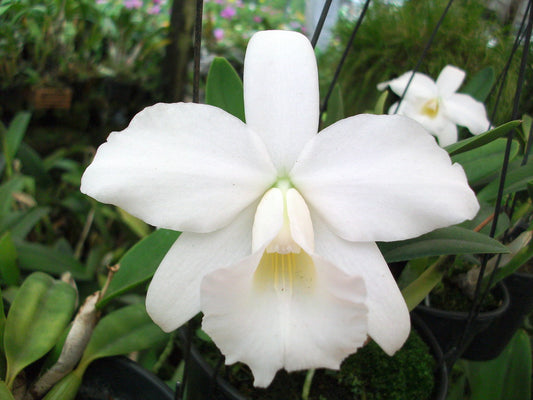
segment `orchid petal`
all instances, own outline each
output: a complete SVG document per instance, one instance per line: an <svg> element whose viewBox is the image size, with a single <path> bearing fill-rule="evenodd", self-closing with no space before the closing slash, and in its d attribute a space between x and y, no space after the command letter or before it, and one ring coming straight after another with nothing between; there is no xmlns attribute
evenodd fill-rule
<svg viewBox="0 0 533 400"><path fill-rule="evenodd" d="M208 234L182 233L165 257L158 268L150 284L146 299L146 308L151 317L163 330L168 332L176 329L200 311L200 285L203 278L206 274L216 269L226 267L249 255L251 251L250 232L252 228L254 214L257 203L254 203L236 217L234 221L225 228Z"/></svg>
<svg viewBox="0 0 533 400"><path fill-rule="evenodd" d="M407 92L404 99L413 98L423 98L427 99L437 97L438 93L437 87L435 83L431 78L424 74L416 72L411 81ZM384 90L388 85L393 92L399 96L402 96L412 75L412 71L408 71L395 79L378 84L378 90Z"/></svg>
<svg viewBox="0 0 533 400"><path fill-rule="evenodd" d="M490 123L488 119L484 105L470 96L469 95L456 93L444 100L444 112L450 120L459 125L464 126L469 129L470 132L475 135L485 132L490 128Z"/></svg>
<svg viewBox="0 0 533 400"><path fill-rule="evenodd" d="M314 233L310 213L305 201L298 191L292 188L287 191L286 199L287 201L287 211L290 224L290 230L295 242L297 243L309 253L314 252Z"/></svg>
<svg viewBox="0 0 533 400"><path fill-rule="evenodd" d="M439 146L443 148L458 141L458 132L456 124L446 119L445 122L434 134L437 138L439 143Z"/></svg>
<svg viewBox="0 0 533 400"><path fill-rule="evenodd" d="M311 140L302 152L289 176L295 187L305 199L311 211L319 214L336 234L349 241L392 241L414 237L438 228L458 223L475 216L479 208L474 192L469 188L465 174L461 166L457 164L452 165L447 152L439 147L434 139L416 122L403 116L371 115L359 115L341 121L329 127Z"/></svg>
<svg viewBox="0 0 533 400"><path fill-rule="evenodd" d="M387 354L391 355L401 347L409 335L410 327L409 312L399 289L384 259L375 243L357 243L345 241L334 234L321 219L314 215L313 220L316 238L316 252L340 268L350 276L362 276L365 282L367 293L366 303L368 308L368 330L369 334Z"/></svg>
<svg viewBox="0 0 533 400"><path fill-rule="evenodd" d="M439 96L443 98L447 97L455 93L459 88L462 84L466 75L464 71L456 67L451 65L447 65L441 72L438 77L436 82L439 92Z"/></svg>
<svg viewBox="0 0 533 400"><path fill-rule="evenodd" d="M227 225L245 208L259 197L276 180L276 172L270 160L266 149L260 138L246 127L240 120L217 108L205 105L180 103L176 104L158 104L141 111L124 131L112 133L105 144L100 146L93 162L82 176L81 191L102 202L117 205L133 215L154 226L189 232L210 232Z"/></svg>
<svg viewBox="0 0 533 400"><path fill-rule="evenodd" d="M288 171L306 142L317 133L319 116L318 76L315 56L310 43L306 37L296 32L280 31L257 32L251 39L247 48L244 69L244 89L245 111L247 125L261 136L267 147L274 163L279 171Z"/></svg>
<svg viewBox="0 0 533 400"><path fill-rule="evenodd" d="M250 367L255 377L254 385L264 387L270 383L278 369L285 368L289 371L316 367L338 368L343 359L364 343L367 331L364 282L358 277L350 276L318 256L310 256L305 253L296 254L290 282L288 276L284 287L277 287L276 276L273 270L266 269L267 265L259 265L263 253L259 251L229 268L218 270L206 276L202 283L202 308L204 312L203 329L216 343L226 357L227 365L242 360Z"/></svg>
<svg viewBox="0 0 533 400"><path fill-rule="evenodd" d="M255 214L252 235L252 251L254 252L268 244L278 233L282 227L283 223L284 203L283 195L280 189L276 188L272 188L263 196L258 206Z"/></svg>

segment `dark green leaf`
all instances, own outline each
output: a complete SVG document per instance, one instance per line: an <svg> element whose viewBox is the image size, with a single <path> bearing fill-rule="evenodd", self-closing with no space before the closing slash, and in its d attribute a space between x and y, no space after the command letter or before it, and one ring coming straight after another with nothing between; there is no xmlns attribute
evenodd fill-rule
<svg viewBox="0 0 533 400"><path fill-rule="evenodd" d="M511 121L489 131L458 142L450 145L445 148L451 156L470 150L480 147L497 139L505 135L510 131L520 125L521 121Z"/></svg>
<svg viewBox="0 0 533 400"><path fill-rule="evenodd" d="M18 112L15 116L7 129L4 140L4 148L3 150L6 161L9 164L13 159L18 150L20 144L25 134L26 130L31 118L31 112Z"/></svg>
<svg viewBox="0 0 533 400"><path fill-rule="evenodd" d="M501 170L507 141L504 139L498 139L494 141L476 149L452 156L452 161L459 163L463 167L468 178L468 181L471 186L476 186L491 178L493 179ZM513 142L511 146L510 160L514 160L519 150L519 146L517 142Z"/></svg>
<svg viewBox="0 0 533 400"><path fill-rule="evenodd" d="M19 266L23 269L33 271L43 271L58 276L68 271L77 280L87 280L91 279L83 265L71 255L65 253L36 243L30 243L21 241L15 243L19 256Z"/></svg>
<svg viewBox="0 0 533 400"><path fill-rule="evenodd" d="M110 300L143 283L150 279L166 254L172 245L177 239L180 233L175 231L164 229L159 229L148 236L139 242L127 252L121 260L119 270L114 276L103 299L97 305L98 308L105 306Z"/></svg>
<svg viewBox="0 0 533 400"><path fill-rule="evenodd" d="M0 380L0 398L3 400L15 400L9 389L7 387L5 383L5 382Z"/></svg>
<svg viewBox="0 0 533 400"><path fill-rule="evenodd" d="M23 240L27 235L40 220L49 213L50 209L47 207L35 207L25 211L14 211L6 216L5 218L0 218L0 233L9 230L12 236L15 240Z"/></svg>
<svg viewBox="0 0 533 400"><path fill-rule="evenodd" d="M71 319L75 308L76 292L73 287L64 282L54 279L43 273L37 272L27 277L21 286L11 306L6 320L4 336L5 353L8 365L6 377L7 387L11 387L15 378L22 369L44 356L55 344Z"/></svg>
<svg viewBox="0 0 533 400"><path fill-rule="evenodd" d="M140 303L121 308L107 315L96 326L78 367L76 371L83 372L92 361L99 358L130 353L134 351L139 351L153 346L166 340L167 336L151 319L146 312L144 304Z"/></svg>
<svg viewBox="0 0 533 400"><path fill-rule="evenodd" d="M5 232L0 238L0 275L4 284L8 286L15 286L19 284L20 280L20 273L17 264L17 251L11 236L10 232Z"/></svg>
<svg viewBox="0 0 533 400"><path fill-rule="evenodd" d="M52 180L46 169L43 161L37 152L32 148L23 142L20 146L18 150L17 157L21 161L22 165L22 173L34 177L36 181L39 185L44 186L51 185Z"/></svg>
<svg viewBox="0 0 533 400"><path fill-rule="evenodd" d="M0 186L0 217L2 217L9 213L14 200L13 193L21 191L24 186L24 181L23 177L16 177L6 182Z"/></svg>
<svg viewBox="0 0 533 400"><path fill-rule="evenodd" d="M509 172L506 177L503 194L509 194L524 190L527 190L528 184L533 181L533 163L529 163L525 165L515 169ZM490 202L496 199L500 182L499 179L492 182L480 191L478 195L479 201Z"/></svg>
<svg viewBox="0 0 533 400"><path fill-rule="evenodd" d="M505 349L496 359L484 362L466 361L461 361L466 372L471 393L469 400L531 400L531 383L532 363L530 338L524 330L519 330Z"/></svg>
<svg viewBox="0 0 533 400"><path fill-rule="evenodd" d="M507 253L508 249L503 245L497 241L485 235L466 229L455 226L439 229L416 238L402 241L392 242L380 242L379 247L387 262L401 261L424 257L455 254Z"/></svg>
<svg viewBox="0 0 533 400"><path fill-rule="evenodd" d="M240 78L235 70L225 58L217 57L212 62L208 75L206 85L206 103L220 108L240 119L245 122L244 108L243 86Z"/></svg>

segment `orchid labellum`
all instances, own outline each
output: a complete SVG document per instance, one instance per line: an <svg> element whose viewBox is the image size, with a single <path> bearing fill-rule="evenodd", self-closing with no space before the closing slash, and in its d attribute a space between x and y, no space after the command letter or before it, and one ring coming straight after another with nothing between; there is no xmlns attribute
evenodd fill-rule
<svg viewBox="0 0 533 400"><path fill-rule="evenodd" d="M418 72L413 75L412 71L406 72L396 79L378 84L378 90L384 90L388 85L393 92L399 96L405 95L398 108L398 103L394 103L389 110L389 114L397 114L404 115L419 122L438 139L440 146L445 147L456 142L458 138L457 125L464 126L475 136L488 130L490 126L484 105L467 94L456 93L465 78L465 71L448 64L440 73L436 82L426 75ZM407 93L403 94L407 87Z"/></svg>
<svg viewBox="0 0 533 400"><path fill-rule="evenodd" d="M479 206L460 165L452 165L449 156L417 122L402 116L361 115L341 120L318 134L319 106L317 67L312 46L302 34L282 31L267 31L254 34L247 48L244 71L245 123L216 107L197 104L157 104L138 113L124 131L112 133L82 177L82 191L100 201L117 205L151 225L183 231L158 268L149 287L146 301L148 313L163 330L171 332L202 310L204 328L225 355L227 364L242 360L252 368L257 386L268 386L278 369L293 370L318 367L338 368L343 359L363 344L369 335L390 355L401 347L411 329L407 307L375 241L392 241L410 238L475 216Z"/></svg>

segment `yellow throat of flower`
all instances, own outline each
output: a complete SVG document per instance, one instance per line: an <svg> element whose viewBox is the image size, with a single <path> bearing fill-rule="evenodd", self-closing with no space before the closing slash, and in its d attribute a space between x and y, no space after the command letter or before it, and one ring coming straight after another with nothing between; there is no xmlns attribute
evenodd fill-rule
<svg viewBox="0 0 533 400"><path fill-rule="evenodd" d="M429 100L422 106L422 114L423 114L431 118L435 118L438 114L439 110L439 102L438 98L434 98Z"/></svg>

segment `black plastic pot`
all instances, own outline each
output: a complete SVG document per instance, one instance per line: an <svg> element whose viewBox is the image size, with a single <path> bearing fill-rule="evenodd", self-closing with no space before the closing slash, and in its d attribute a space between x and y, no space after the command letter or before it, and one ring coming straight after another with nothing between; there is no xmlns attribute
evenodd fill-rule
<svg viewBox="0 0 533 400"><path fill-rule="evenodd" d="M505 346L501 347L496 345L500 340L499 335L492 329L497 327L499 321L504 315L508 309L510 303L508 290L503 283L499 283L493 290L494 295L501 300L501 304L497 309L485 312L481 312L469 327L468 338L470 342L464 351L460 356L469 360L482 361L493 359L499 355ZM456 351L467 322L468 316L468 312L446 311L422 305L415 307L415 313L422 318L426 325L430 328L441 347L444 354L446 355ZM494 343L486 344L490 339Z"/></svg>
<svg viewBox="0 0 533 400"><path fill-rule="evenodd" d="M163 382L153 374L134 362L125 357L111 357L98 360L91 364L84 375L83 382L75 400L174 400L174 394L172 390Z"/></svg>
<svg viewBox="0 0 533 400"><path fill-rule="evenodd" d="M244 396L227 381L220 376L215 374L214 370L203 358L196 347L192 346L188 366L186 388L186 400L249 400ZM430 330L418 316L411 314L412 324L422 338L429 347L432 354L437 362L437 368L434 373L435 377L435 384L432 396L429 400L445 400L447 392L448 380L448 375L446 366L443 359L443 354L437 341Z"/></svg>

